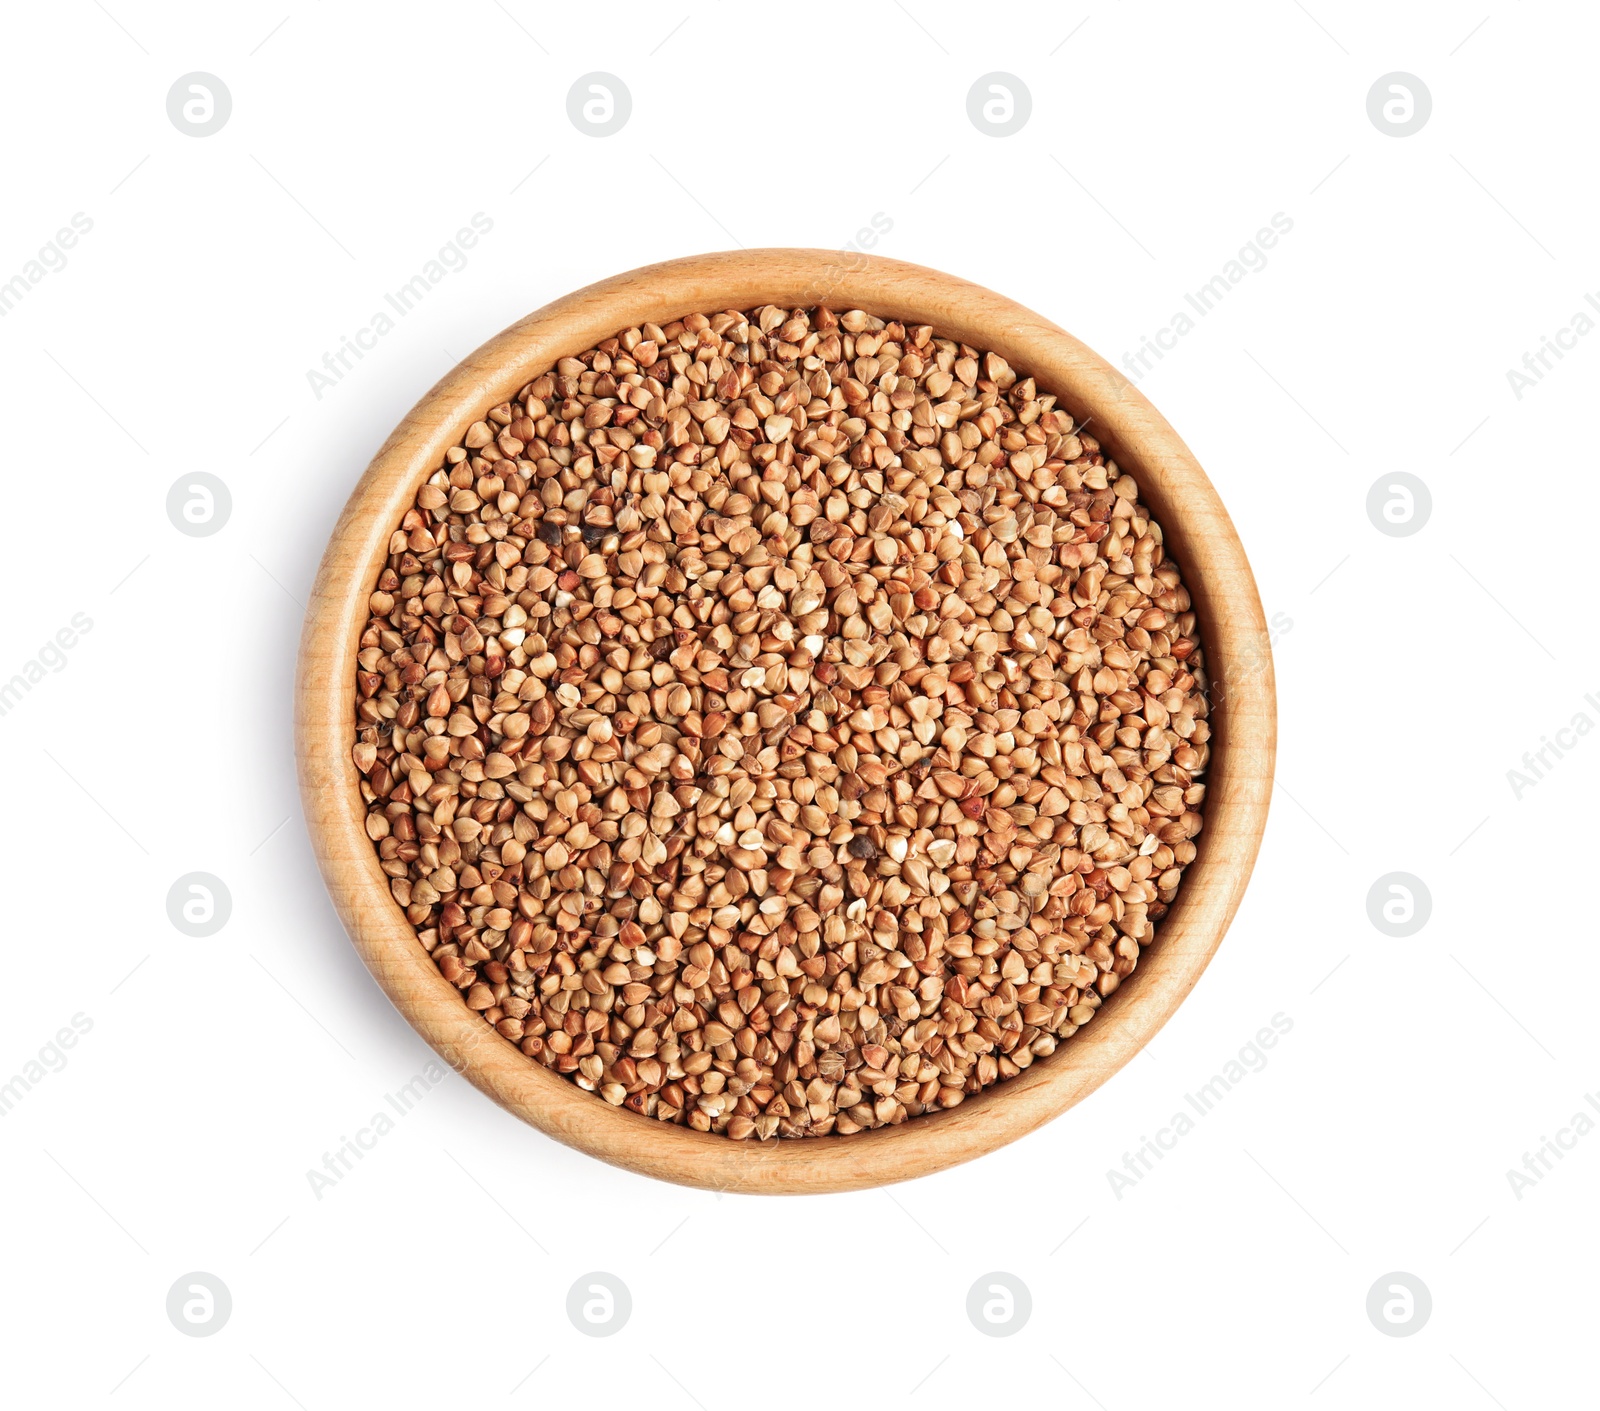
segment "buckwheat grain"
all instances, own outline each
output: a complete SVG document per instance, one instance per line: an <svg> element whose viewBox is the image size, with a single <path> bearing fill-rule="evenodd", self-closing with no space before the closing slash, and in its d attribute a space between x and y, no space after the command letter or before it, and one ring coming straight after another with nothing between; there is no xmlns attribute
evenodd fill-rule
<svg viewBox="0 0 1600 1411"><path fill-rule="evenodd" d="M394 896L443 976L506 1040L611 1105L739 1139L852 1133L951 1107L1054 1052L1133 971L1197 851L1209 748L1206 678L1190 598L1136 487L1063 408L998 355L865 313L763 307L631 328L547 372L468 428L393 533L359 647L354 757L375 850Z"/></svg>

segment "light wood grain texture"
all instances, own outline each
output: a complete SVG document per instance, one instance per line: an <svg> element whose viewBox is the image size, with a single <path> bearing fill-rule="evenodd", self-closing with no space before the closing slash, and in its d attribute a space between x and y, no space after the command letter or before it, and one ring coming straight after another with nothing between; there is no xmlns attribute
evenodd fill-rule
<svg viewBox="0 0 1600 1411"><path fill-rule="evenodd" d="M1186 997L1223 938L1253 868L1269 805L1276 737L1274 681L1267 633L1252 573L1234 527L1207 477L1173 429L1124 376L1055 324L991 291L938 272L898 261L827 251L776 249L711 254L638 269L572 293L515 324L469 356L423 397L374 458L338 520L312 591L300 653L296 717L300 785L309 831L330 894L357 950L395 1006L442 1056L503 1107L560 1141L633 1171L688 1185L753 1193L810 1193L855 1189L907 1179L977 1157L1033 1130L1083 1099L1132 1058ZM419 487L474 420L565 357L640 322L666 323L689 313L820 302L920 324L1004 357L1091 427L1120 465L1135 476L1192 593L1217 701L1204 831L1175 903L1136 970L1087 1026L1050 1057L953 1109L862 1134L760 1143L695 1132L611 1107L528 1058L484 1024L437 971L392 897L368 836L353 762L355 657L388 539Z"/></svg>

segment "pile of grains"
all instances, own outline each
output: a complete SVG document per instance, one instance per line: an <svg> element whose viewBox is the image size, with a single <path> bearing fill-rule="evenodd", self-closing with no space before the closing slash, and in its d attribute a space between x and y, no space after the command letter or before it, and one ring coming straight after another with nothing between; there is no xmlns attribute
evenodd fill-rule
<svg viewBox="0 0 1600 1411"><path fill-rule="evenodd" d="M1190 598L1135 485L1050 396L995 354L863 313L765 307L633 327L558 365L477 421L424 484L393 536L360 644L354 755L371 836L394 896L441 973L504 1039L609 1104L737 1139L856 1133L955 1105L1054 1052L1134 969L1196 851L1209 750L1206 682Z"/></svg>

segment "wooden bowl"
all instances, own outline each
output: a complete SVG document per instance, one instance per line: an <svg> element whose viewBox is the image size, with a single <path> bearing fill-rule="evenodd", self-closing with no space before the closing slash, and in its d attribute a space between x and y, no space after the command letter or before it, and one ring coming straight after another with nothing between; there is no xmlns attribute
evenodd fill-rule
<svg viewBox="0 0 1600 1411"><path fill-rule="evenodd" d="M556 1139L632 1171L693 1186L758 1193L809 1193L857 1189L932 1173L1014 1141L1083 1099L1132 1058L1186 997L1223 938L1252 870L1270 802L1276 731L1274 681L1267 632L1251 570L1231 521L1209 480L1178 435L1123 375L1059 327L998 294L943 273L884 258L817 250L769 249L686 258L621 274L563 297L490 339L429 391L388 439L356 486L333 532L311 595L299 659L296 718L300 785L310 836L331 896L355 947L393 1003L439 1054L502 1106ZM533 1060L487 1026L437 970L393 898L368 835L352 757L357 643L391 534L423 482L473 421L554 365L631 325L767 304L859 307L881 317L932 325L939 333L999 354L1091 426L1110 456L1135 476L1191 591L1213 684L1213 741L1203 833L1176 900L1136 970L1086 1026L1051 1056L954 1108L859 1134L758 1142L702 1133L615 1108Z"/></svg>

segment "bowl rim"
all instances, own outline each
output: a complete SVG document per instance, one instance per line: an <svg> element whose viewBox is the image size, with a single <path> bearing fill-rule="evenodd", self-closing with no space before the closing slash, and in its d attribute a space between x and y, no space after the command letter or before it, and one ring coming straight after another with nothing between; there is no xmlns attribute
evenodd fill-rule
<svg viewBox="0 0 1600 1411"><path fill-rule="evenodd" d="M909 1179L967 1161L1022 1137L1085 1098L1132 1058L1172 1015L1220 945L1254 867L1270 801L1276 740L1275 678L1266 623L1244 548L1212 484L1177 433L1123 374L1062 328L998 293L940 271L856 252L779 248L721 252L672 260L615 275L556 299L488 340L429 389L383 444L350 495L329 540L307 606L295 687L296 750L301 796L312 847L335 907L357 951L391 1001L441 1057L497 1103L552 1137L607 1162L653 1177L709 1190L780 1194L852 1190ZM793 308L821 303L918 324L1001 356L1089 424L1111 457L1135 477L1192 594L1212 685L1212 743L1204 827L1175 902L1136 969L1089 1024L1048 1058L948 1110L853 1135L746 1143L616 1109L535 1061L483 1022L438 971L393 898L369 838L352 756L356 658L366 606L391 534L419 486L474 421L556 363L630 326L771 303Z"/></svg>

